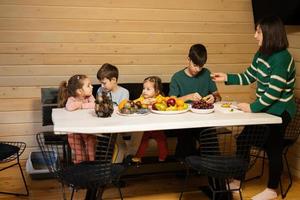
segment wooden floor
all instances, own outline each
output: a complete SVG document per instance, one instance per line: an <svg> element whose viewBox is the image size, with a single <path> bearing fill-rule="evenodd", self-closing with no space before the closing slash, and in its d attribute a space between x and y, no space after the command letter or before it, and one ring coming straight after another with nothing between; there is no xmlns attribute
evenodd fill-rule
<svg viewBox="0 0 300 200"><path fill-rule="evenodd" d="M154 175L140 176L136 178L131 178L126 180L127 186L121 189L125 200L177 200L184 180L179 178L172 174L167 174L163 175ZM30 197L18 197L0 194L0 200L8 199L11 200L55 200L62 199L60 184L55 179L43 180L33 180L28 176L26 176L27 182L29 186L30 193ZM16 168L14 169L10 169L0 173L0 191L9 190L22 191L22 183L20 180L20 176ZM196 188L206 183L205 177L196 176L191 178L189 182L188 192L184 193L184 197L183 200L204 200L208 199ZM248 182L245 185L242 192L244 200L251 199L251 197L265 188L266 176L261 179ZM285 199L290 200L296 200L300 199L300 181L295 179L293 186L288 195ZM111 187L105 190L104 195L104 199L111 200L119 199L117 188ZM83 199L85 191L78 191L76 194L74 199ZM239 199L237 194L234 199ZM65 190L69 193L69 189Z"/></svg>

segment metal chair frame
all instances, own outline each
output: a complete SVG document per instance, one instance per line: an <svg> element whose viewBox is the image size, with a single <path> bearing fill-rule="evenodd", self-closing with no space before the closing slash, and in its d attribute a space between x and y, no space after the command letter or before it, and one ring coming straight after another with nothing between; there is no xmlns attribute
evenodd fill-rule
<svg viewBox="0 0 300 200"><path fill-rule="evenodd" d="M238 139L240 127L232 127L233 131L228 131L224 133L224 128L220 127L210 128L203 130L200 134L200 156L191 156L187 157L185 163L187 171L184 183L183 190L180 195L179 199L181 199L186 188L187 182L190 172L190 167L200 173L212 178L209 188L212 193L212 199L214 200L217 194L223 193L227 195L229 200L231 197L231 192L235 191L239 192L240 199L244 199L242 197L241 188L244 181L244 176L247 171L254 166L257 158L253 157L250 157L250 151L254 152L258 155L261 151L265 140L269 132L268 126L262 125L258 126L254 126L246 130L246 137L242 137ZM231 178L241 177L241 184L239 188L235 189L231 189L229 183ZM219 188L221 183L221 179L225 181L224 183L227 188ZM191 159L197 160L198 164L192 163ZM242 148L238 148L239 146L245 144L246 146ZM251 134L254 133L262 133L262 132L266 134ZM216 133L212 133L215 129ZM206 133L208 137L205 136Z"/></svg>
<svg viewBox="0 0 300 200"><path fill-rule="evenodd" d="M111 162L113 154L113 150L117 134L107 134L99 135L97 138L95 161L85 161L75 164L67 162L69 159L63 161L65 149L61 149L65 146L57 144L45 143L44 133L38 133L36 137L46 163L50 172L54 174L61 184L62 188L63 198L66 199L66 193L65 195L64 185L72 188L70 199L72 200L74 196L74 192L80 189L87 189L85 200L102 199L102 195L106 186L113 183L113 181L118 181L119 177L115 174L112 173L113 168L113 164ZM117 185L120 194L120 198L123 199L122 193L119 187ZM73 151L72 156L76 156ZM57 157L52 155L57 154Z"/></svg>
<svg viewBox="0 0 300 200"><path fill-rule="evenodd" d="M14 195L19 196L29 196L28 186L27 185L24 174L21 167L20 162L20 157L24 151L26 147L26 144L23 142L2 141L0 141L0 142L0 143L14 146L19 148L18 152L2 160L0 160L0 164L8 163L11 162L16 161L16 162L9 165L0 169L0 171L3 171L16 165L18 165L20 172L22 176L22 180L25 188L26 189L26 193L18 193L10 192L0 191L0 194Z"/></svg>

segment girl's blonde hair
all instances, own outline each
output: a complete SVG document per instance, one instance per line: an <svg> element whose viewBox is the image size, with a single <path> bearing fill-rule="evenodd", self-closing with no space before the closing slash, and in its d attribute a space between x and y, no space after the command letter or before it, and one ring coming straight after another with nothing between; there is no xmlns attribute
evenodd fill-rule
<svg viewBox="0 0 300 200"><path fill-rule="evenodd" d="M76 97L77 95L76 91L78 90L76 89L80 89L82 88L84 83L83 81L87 78L89 78L85 75L78 74L73 76L67 81L69 82L63 81L61 82L58 93L58 107L64 107L66 103L68 98L72 96L72 97Z"/></svg>
<svg viewBox="0 0 300 200"><path fill-rule="evenodd" d="M154 88L156 95L160 95L159 94L163 95L162 88L163 87L162 84L161 78L157 76L150 76L146 78L145 78L143 83L147 82L148 81L154 83Z"/></svg>

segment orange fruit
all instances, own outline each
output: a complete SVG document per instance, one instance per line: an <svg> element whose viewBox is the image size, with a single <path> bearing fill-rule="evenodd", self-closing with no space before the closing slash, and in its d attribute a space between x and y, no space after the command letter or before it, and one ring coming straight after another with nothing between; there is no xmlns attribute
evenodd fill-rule
<svg viewBox="0 0 300 200"><path fill-rule="evenodd" d="M183 106L184 105L184 101L181 99L176 99L176 105L179 106Z"/></svg>
<svg viewBox="0 0 300 200"><path fill-rule="evenodd" d="M185 110L183 106L178 106L177 109L178 111L183 110Z"/></svg>

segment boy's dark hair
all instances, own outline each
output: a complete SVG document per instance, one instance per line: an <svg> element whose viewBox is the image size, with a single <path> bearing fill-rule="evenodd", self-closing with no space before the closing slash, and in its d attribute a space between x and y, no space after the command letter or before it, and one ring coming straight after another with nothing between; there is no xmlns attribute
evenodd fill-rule
<svg viewBox="0 0 300 200"><path fill-rule="evenodd" d="M204 45L200 44L195 44L191 46L189 52L189 56L188 54L189 59L193 62L193 64L200 66L198 67L203 67L207 60L207 51Z"/></svg>
<svg viewBox="0 0 300 200"><path fill-rule="evenodd" d="M286 33L285 28L280 18L276 16L269 16L263 18L259 20L256 26L260 26L261 30L262 30L263 38L262 44L259 50L262 54L268 55L268 56L276 52L287 49L289 45Z"/></svg>
<svg viewBox="0 0 300 200"><path fill-rule="evenodd" d="M111 64L107 63L105 63L105 65L104 63L98 71L97 74L97 79L100 81L104 79L105 78L109 79L111 82L112 78L116 78L117 81L118 79L119 72L117 67Z"/></svg>
<svg viewBox="0 0 300 200"><path fill-rule="evenodd" d="M161 78L157 76L150 76L144 79L144 84L147 81L154 83L154 88L157 95L159 94L163 95L163 89Z"/></svg>

